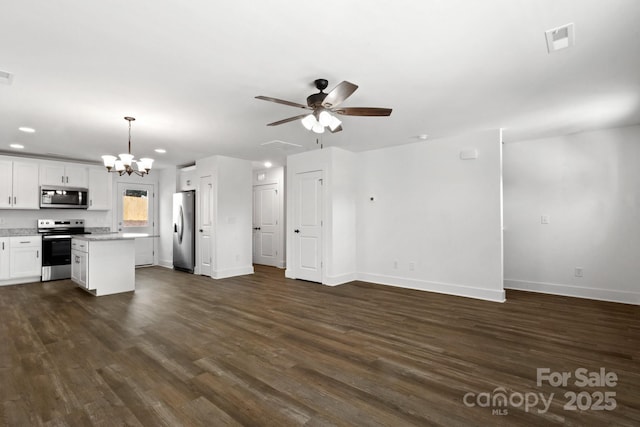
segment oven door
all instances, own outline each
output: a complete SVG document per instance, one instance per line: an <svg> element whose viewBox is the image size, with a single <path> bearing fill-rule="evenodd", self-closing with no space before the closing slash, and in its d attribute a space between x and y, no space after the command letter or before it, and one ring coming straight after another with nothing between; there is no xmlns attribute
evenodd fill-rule
<svg viewBox="0 0 640 427"><path fill-rule="evenodd" d="M66 279L71 277L71 235L44 235L42 241L42 280L45 281L51 280Z"/></svg>

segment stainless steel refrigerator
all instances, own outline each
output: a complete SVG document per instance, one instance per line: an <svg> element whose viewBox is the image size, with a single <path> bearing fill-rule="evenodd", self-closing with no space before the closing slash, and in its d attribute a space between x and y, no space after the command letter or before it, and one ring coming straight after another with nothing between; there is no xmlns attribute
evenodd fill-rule
<svg viewBox="0 0 640 427"><path fill-rule="evenodd" d="M174 269L193 273L195 262L195 191L186 191L173 194L173 261Z"/></svg>

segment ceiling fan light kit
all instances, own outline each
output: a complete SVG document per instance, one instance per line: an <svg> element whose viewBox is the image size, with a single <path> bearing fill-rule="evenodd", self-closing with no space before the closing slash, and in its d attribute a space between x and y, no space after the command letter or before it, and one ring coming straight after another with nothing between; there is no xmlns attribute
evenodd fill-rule
<svg viewBox="0 0 640 427"><path fill-rule="evenodd" d="M303 126L308 130L321 134L328 128L333 134L342 130L341 121L331 113L354 116L390 116L392 109L386 108L358 107L348 107L336 108L343 102L354 93L358 86L347 81L343 81L328 93L324 93L324 89L329 85L327 79L317 79L314 83L319 92L311 95L307 97L307 105L265 96L256 96L256 98L267 101L309 110L313 111L309 114L305 114L292 117L267 124L267 126L275 126L293 121L300 120Z"/></svg>
<svg viewBox="0 0 640 427"><path fill-rule="evenodd" d="M112 172L117 173L121 176L125 174L130 175L135 174L141 177L149 173L152 168L153 159L149 158L142 158L136 161L134 157L131 153L131 122L136 119L128 116L123 118L129 122L129 130L128 153L119 154L119 158L111 155L103 155L102 157L104 165L108 172ZM137 166L137 171L133 167L134 162Z"/></svg>

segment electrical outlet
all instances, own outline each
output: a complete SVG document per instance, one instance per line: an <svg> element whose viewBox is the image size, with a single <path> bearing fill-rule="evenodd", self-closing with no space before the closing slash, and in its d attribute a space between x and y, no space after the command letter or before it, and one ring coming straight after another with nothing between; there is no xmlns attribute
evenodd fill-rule
<svg viewBox="0 0 640 427"><path fill-rule="evenodd" d="M581 267L575 267L575 277L583 277L583 268Z"/></svg>
<svg viewBox="0 0 640 427"><path fill-rule="evenodd" d="M414 271L415 269L415 262L410 262L409 265L409 271Z"/></svg>
<svg viewBox="0 0 640 427"><path fill-rule="evenodd" d="M542 215L541 218L541 224L549 224L550 222L550 216L548 215Z"/></svg>

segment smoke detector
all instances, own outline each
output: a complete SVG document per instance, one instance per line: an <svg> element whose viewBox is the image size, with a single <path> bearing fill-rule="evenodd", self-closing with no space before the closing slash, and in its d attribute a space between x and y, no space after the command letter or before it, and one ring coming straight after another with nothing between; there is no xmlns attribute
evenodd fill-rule
<svg viewBox="0 0 640 427"><path fill-rule="evenodd" d="M574 23L570 23L563 26L552 29L545 31L546 38L548 51L550 53L570 47L574 45Z"/></svg>

